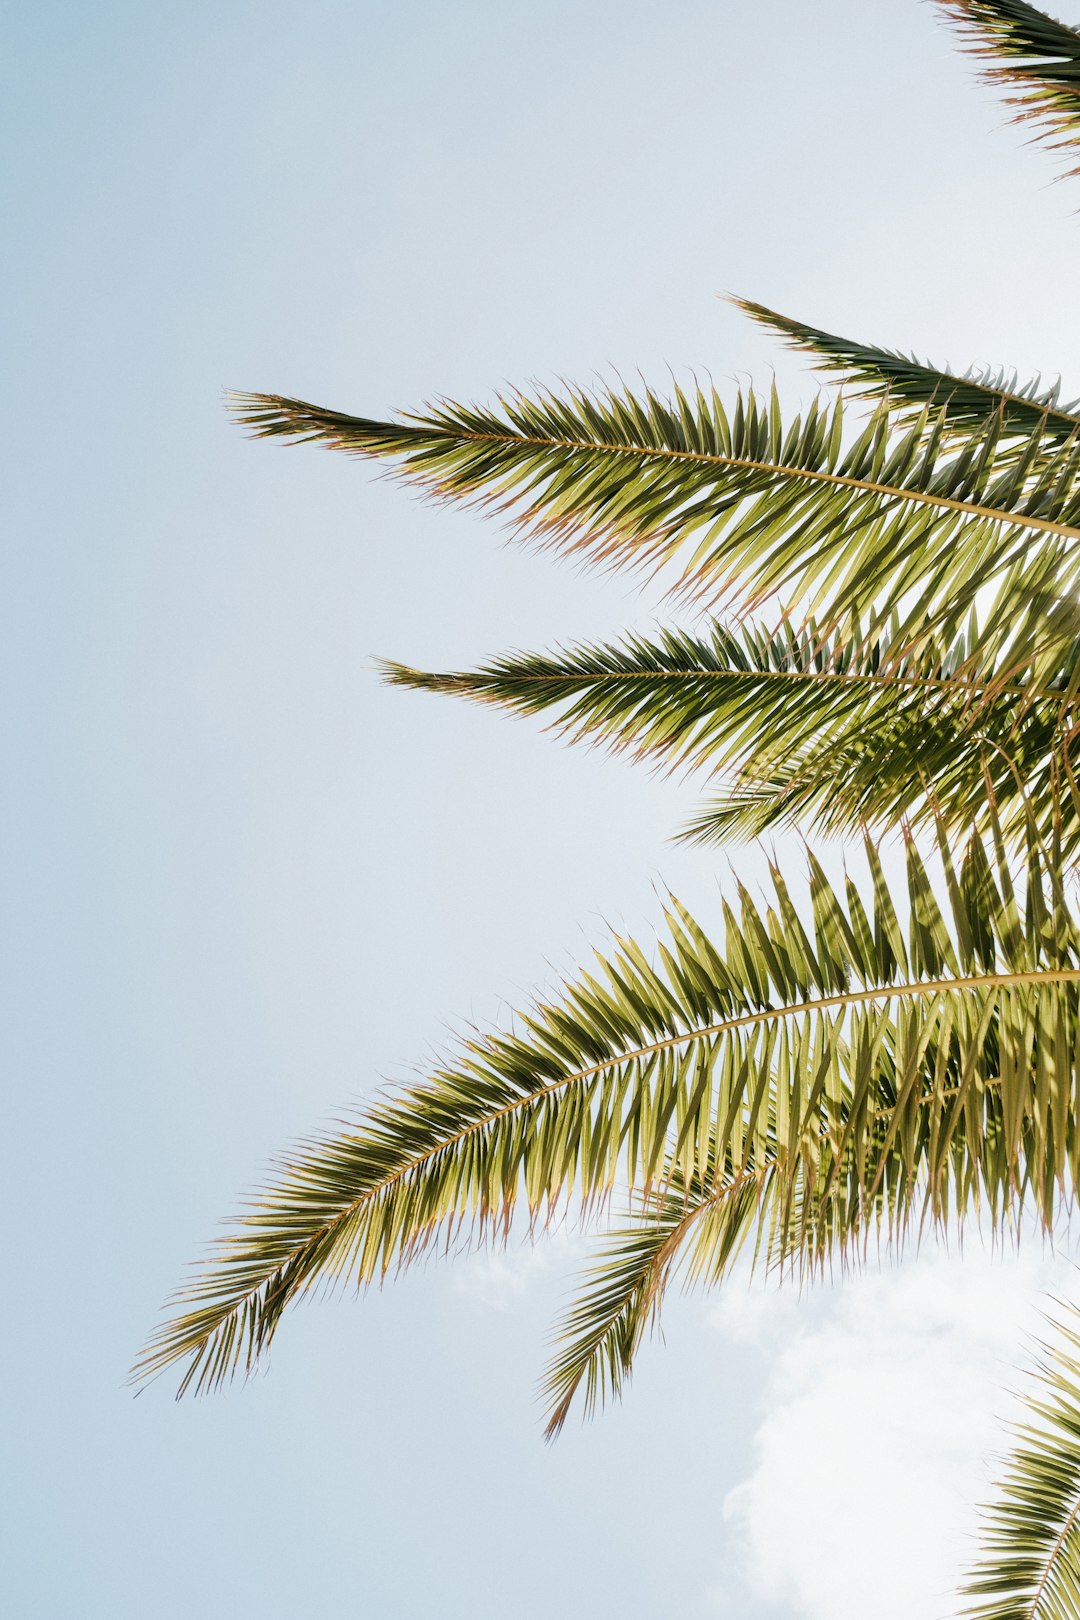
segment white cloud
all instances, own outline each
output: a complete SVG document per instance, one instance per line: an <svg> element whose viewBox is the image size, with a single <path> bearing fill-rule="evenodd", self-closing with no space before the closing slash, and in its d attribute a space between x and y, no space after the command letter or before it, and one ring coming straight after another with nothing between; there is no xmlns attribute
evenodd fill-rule
<svg viewBox="0 0 1080 1620"><path fill-rule="evenodd" d="M1000 1424L1026 1333L1038 1326L1038 1297L1048 1287L1075 1295L1074 1273L1033 1249L1023 1256L1000 1259L972 1250L961 1259L932 1252L901 1268L869 1272L802 1297L772 1290L731 1291L712 1315L724 1337L759 1344L766 1358L764 1417L755 1436L753 1470L725 1499L729 1554L712 1596L717 1613L745 1615L748 1598L812 1620L865 1620L869 1604L876 1620L943 1620L957 1611L951 1595L971 1551L977 1509L991 1478L987 1457L1004 1443Z"/></svg>

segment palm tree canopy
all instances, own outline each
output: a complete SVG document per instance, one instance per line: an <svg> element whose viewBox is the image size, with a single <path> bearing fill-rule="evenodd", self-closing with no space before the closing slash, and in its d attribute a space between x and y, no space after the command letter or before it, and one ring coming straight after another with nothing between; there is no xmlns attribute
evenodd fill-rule
<svg viewBox="0 0 1080 1620"><path fill-rule="evenodd" d="M1080 730L1080 404L1007 370L954 371L835 335L743 299L741 308L848 387L792 416L771 396L676 385L670 396L618 384L502 393L491 406L442 400L389 420L348 414L279 394L234 394L236 416L255 436L319 443L382 463L425 495L497 512L539 545L601 566L662 575L675 601L720 618L540 653L511 652L469 671L429 672L385 662L390 684L457 695L551 723L560 734L704 777L709 796L685 835L716 844L782 827L863 839L867 880L832 883L809 850L807 883L795 894L774 862L767 898L732 885L716 939L673 899L654 952L626 937L507 1028L469 1034L427 1077L292 1152L174 1306L135 1369L140 1379L182 1363L182 1388L208 1389L256 1366L289 1303L321 1286L375 1281L434 1248L499 1239L571 1205L588 1225L619 1198L626 1215L607 1236L562 1327L545 1386L552 1435L579 1399L587 1410L623 1388L671 1277L718 1283L747 1244L762 1265L810 1271L915 1231L977 1219L1012 1230L1028 1210L1046 1232L1075 1195L1080 1161L1080 931L1072 902L1080 811L1073 747ZM1080 1332L1049 1354L968 1591L975 1620L1062 1620L1080 1605ZM1080 34L1019 0L938 0L1020 118L1059 151L1080 147ZM904 894L889 882L871 831L903 833Z"/></svg>

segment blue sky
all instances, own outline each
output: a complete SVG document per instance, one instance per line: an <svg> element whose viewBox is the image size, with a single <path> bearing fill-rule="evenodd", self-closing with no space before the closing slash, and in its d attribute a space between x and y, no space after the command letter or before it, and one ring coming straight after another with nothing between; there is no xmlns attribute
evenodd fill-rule
<svg viewBox="0 0 1080 1620"><path fill-rule="evenodd" d="M282 1331L269 1375L220 1399L174 1406L163 1383L133 1402L123 1376L166 1294L275 1151L381 1084L413 1072L453 1027L498 1016L620 924L648 934L661 882L715 915L721 863L668 845L693 793L464 706L381 688L372 655L439 667L654 621L658 599L510 547L492 523L424 506L345 458L248 442L224 418L223 387L280 390L372 415L440 393L480 398L504 382L695 366L811 392L807 375L717 297L738 290L827 327L964 364L990 359L1080 379L1080 343L1061 318L1073 306L1077 204L1043 153L1027 152L926 6L907 0L622 3L244 3L66 4L3 4L5 422L3 916L7 1123L4 1537L0 1597L19 1620L123 1620L339 1612L397 1620L625 1616L823 1617L828 1526L851 1522L886 1558L908 1532L926 1549L877 1611L945 1613L936 1542L953 1524L927 1480L961 1503L992 1430L992 1391L1044 1268L973 1264L964 1287L942 1261L802 1303L678 1301L625 1406L545 1449L533 1389L575 1258L571 1246L422 1270L382 1294L298 1310ZM912 1451L891 1527L853 1501L842 1439L887 1418L898 1354L913 1367ZM798 1494L811 1444L822 1527ZM943 1411L956 1415L939 1456L927 1449Z"/></svg>

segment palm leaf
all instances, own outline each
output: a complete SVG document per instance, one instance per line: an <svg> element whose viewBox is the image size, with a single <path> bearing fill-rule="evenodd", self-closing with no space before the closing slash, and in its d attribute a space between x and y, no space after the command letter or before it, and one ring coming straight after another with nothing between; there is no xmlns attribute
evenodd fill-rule
<svg viewBox="0 0 1080 1620"><path fill-rule="evenodd" d="M688 1177L674 1164L659 1186L641 1195L630 1207L627 1223L607 1237L558 1333L555 1352L544 1381L549 1439L560 1433L579 1394L585 1416L625 1391L643 1340L658 1323L665 1292L678 1274L688 1286L722 1284L747 1240L754 1238L755 1256L781 1272L793 1265L810 1274L863 1261L872 1244L886 1243L899 1255L911 1230L921 1234L927 1218L942 1225L950 1214L959 1219L989 1191L992 1224L1008 1224L1014 1233L1026 1189L1014 1185L1017 1205L1010 1209L993 1132L973 1137L956 1128L943 1134L929 1130L902 1150L899 1105L903 1093L894 1081L879 1090L872 1125L857 1137L847 1129L821 1135L815 1174L795 1183L784 1173L785 1139L791 1116L783 1109L769 1116L755 1143L755 1155L737 1166L713 1155ZM876 1062L888 1059L888 1048L878 1052ZM873 1033L867 1025L860 1034L867 1041Z"/></svg>
<svg viewBox="0 0 1080 1620"><path fill-rule="evenodd" d="M607 1236L560 1328L542 1391L548 1403L547 1438L560 1433L579 1395L584 1416L625 1392L642 1342L659 1321L664 1294L679 1273L688 1286L722 1284L749 1237L775 1269L795 1263L812 1272L863 1260L872 1243L885 1239L898 1255L911 1228L922 1233L921 1215L933 1204L959 1215L986 1189L1001 1188L991 1136L978 1140L951 1132L946 1150L930 1131L920 1141L926 1162L903 1163L897 1144L900 1130L893 1101L883 1091L872 1129L857 1147L845 1132L821 1137L817 1174L794 1189L782 1171L784 1117L771 1116L756 1145L756 1156L737 1168L710 1155L703 1170L688 1178L677 1168L631 1205L626 1225ZM994 1537L978 1578L984 1583L970 1591L1015 1591L1024 1533L1062 1522L1029 1488L1027 1524L1018 1521L1016 1502L1023 1496L1014 1482L994 1518ZM1080 1538L1073 1521L1080 1507L1080 1431L1073 1434L1071 1533ZM1009 1210L1007 1189L1000 1202L992 1201L992 1218L1018 1230L1019 1206ZM1020 1609L989 1607L977 1620L1019 1620ZM1030 1558L1025 1568L1032 1581L1048 1576L1045 1560L1032 1576ZM1024 1620L1041 1620L1038 1606L1023 1610ZM921 1175L924 1204L915 1196Z"/></svg>
<svg viewBox="0 0 1080 1620"><path fill-rule="evenodd" d="M559 1435L580 1392L585 1417L622 1394L631 1375L638 1348L658 1319L664 1293L690 1234L696 1235L695 1258L700 1272L708 1252L710 1280L720 1282L747 1238L760 1223L763 1190L776 1181L775 1139L772 1154L718 1180L711 1159L704 1175L695 1175L689 1184L674 1169L658 1190L632 1211L632 1224L611 1234L587 1276L583 1291L559 1327L556 1353L545 1376L542 1393L548 1405L547 1439Z"/></svg>
<svg viewBox="0 0 1080 1620"><path fill-rule="evenodd" d="M852 341L784 316L759 303L736 297L731 301L760 324L780 335L790 347L812 356L819 368L844 378L864 399L887 400L898 417L916 418L926 405L941 409L951 426L971 430L1000 413L1006 431L1025 436L1038 432L1056 444L1069 439L1080 427L1080 401L1060 403L1060 382L1048 387L1037 377L1021 385L1015 372L974 367L958 375L903 354Z"/></svg>
<svg viewBox="0 0 1080 1620"><path fill-rule="evenodd" d="M830 738L810 741L782 758L749 758L726 786L692 817L680 836L688 842L713 845L761 837L766 831L799 826L830 836L847 836L858 828L922 827L940 819L953 828L972 821L984 834L996 815L1010 845L1024 838L1034 815L1041 839L1071 861L1077 852L1080 820L1074 794L1061 789L1063 746L1052 715L1027 710L1018 716L1003 701L974 710L950 714L945 706L909 704L904 710L876 715L873 728L861 729L857 718Z"/></svg>
<svg viewBox="0 0 1080 1620"><path fill-rule="evenodd" d="M1046 1221L1072 1178L1080 1137L1073 1121L1080 945L1062 898L1033 855L1024 911L1006 871L973 842L957 876L948 878L951 921L942 916L918 851L908 845L908 938L871 846L872 896L865 901L850 883L845 900L812 867L808 932L778 871L764 906L740 888L738 909L725 906L725 941L719 947L673 902L655 965L628 939L551 1001L532 1007L513 1031L471 1036L427 1080L372 1108L362 1120L292 1155L201 1276L188 1286L137 1367L139 1377L186 1359L183 1387L210 1388L253 1363L270 1342L286 1303L322 1283L374 1280L434 1245L504 1234L518 1207L537 1219L569 1200L596 1212L618 1183L647 1192L677 1172L689 1183L714 1161L735 1176L768 1155L772 1132L776 1178L785 1190L768 1244L790 1255L818 1253L822 1162L854 1211L886 1206L901 1225L921 1195L935 1221L983 1200L994 1218L1028 1198ZM979 1172L959 1178L948 1169L958 1150Z"/></svg>
<svg viewBox="0 0 1080 1620"><path fill-rule="evenodd" d="M1015 1447L1007 1461L995 1500L984 1515L983 1547L979 1563L963 1587L963 1595L972 1601L964 1613L972 1620L1072 1620L1080 1611L1080 1313L1073 1307L1054 1323L1053 1339L1045 1343L1025 1400L1026 1417L1014 1430Z"/></svg>
<svg viewBox="0 0 1080 1620"><path fill-rule="evenodd" d="M1015 122L1034 122L1038 134L1054 151L1070 151L1080 144L1080 33L1021 0L937 0L947 17L955 24L967 45L985 64L981 70L988 81L1013 91L1006 99L1015 110ZM1080 165L1068 171L1071 176L1080 173Z"/></svg>
<svg viewBox="0 0 1080 1620"><path fill-rule="evenodd" d="M956 629L991 583L1006 587L1010 615L1037 638L1050 604L1071 598L1080 572L1080 440L1048 454L1039 432L1003 454L1000 417L962 436L948 434L942 413L897 430L886 405L878 408L853 443L847 440L842 402L784 423L778 401L740 395L731 414L716 395L698 389L666 403L650 391L509 395L493 410L445 403L391 423L352 417L279 396L235 395L237 415L260 436L321 440L334 448L393 461L399 474L435 496L495 508L550 546L606 564L678 570L677 592L750 609L775 596L827 605L831 616L904 605L903 629L942 616Z"/></svg>
<svg viewBox="0 0 1080 1620"><path fill-rule="evenodd" d="M651 637L631 634L616 644L572 646L546 656L514 652L470 672L426 673L388 662L383 667L391 684L464 696L523 715L550 715L558 732L673 768L705 768L724 782L723 793L690 827L689 836L711 842L750 837L792 822L830 832L943 817L952 826L978 821L986 831L991 803L1012 835L1023 835L1030 803L1046 807L1042 834L1049 837L1056 817L1070 850L1080 827L1080 807L1058 791L1072 706L1074 648L1045 687L1026 678L1007 681L985 660L975 624L945 649L920 636L912 652L894 635L869 636L856 626L831 636L812 622L798 629L783 621L778 627L712 625L705 633L666 629Z"/></svg>
<svg viewBox="0 0 1080 1620"><path fill-rule="evenodd" d="M676 1169L654 1192L631 1207L627 1224L609 1234L583 1281L581 1292L557 1329L554 1354L543 1380L542 1393L548 1408L546 1435L551 1440L561 1432L579 1396L584 1418L622 1395L630 1380L639 1348L659 1321L664 1296L675 1274L682 1272L688 1284L722 1284L747 1240L754 1238L780 1268L791 1258L778 1234L809 1234L800 1257L805 1270L861 1256L874 1234L881 1235L891 1194L894 1227L890 1235L901 1243L912 1212L898 1222L896 1208L910 1198L910 1187L889 1185L887 1166L876 1166L883 1185L877 1198L848 1200L848 1187L830 1152L830 1141L823 1139L816 1206L811 1219L801 1218L790 1186L781 1169L782 1150L773 1122L754 1162L718 1175L713 1165L688 1183ZM953 1153L949 1169L964 1197L976 1171L960 1152ZM877 1141L891 1117L886 1106L880 1111Z"/></svg>

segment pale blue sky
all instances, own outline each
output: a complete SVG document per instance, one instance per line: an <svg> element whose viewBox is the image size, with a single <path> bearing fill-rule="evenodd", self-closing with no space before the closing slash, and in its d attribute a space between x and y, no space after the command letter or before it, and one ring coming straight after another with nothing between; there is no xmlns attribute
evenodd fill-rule
<svg viewBox="0 0 1080 1620"><path fill-rule="evenodd" d="M1000 360L1080 376L1080 342L1061 317L1074 306L1077 192L1050 186L1051 160L1023 148L926 7L913 0L721 1L422 1L0 4L5 239L4 548L2 895L8 1140L2 1602L17 1620L128 1620L341 1614L449 1620L817 1616L809 1586L771 1601L724 1499L759 1471L765 1407L802 1387L772 1341L692 1302L676 1305L625 1406L545 1449L532 1394L567 1260L426 1269L382 1295L298 1311L283 1328L270 1375L223 1398L174 1407L163 1383L132 1402L123 1374L166 1294L274 1152L383 1080L410 1072L453 1025L497 1015L619 922L648 933L660 880L715 915L717 862L666 845L693 794L464 706L380 688L371 654L437 667L653 620L657 599L507 547L492 524L423 506L344 458L247 442L223 416L222 387L278 390L373 414L435 394L481 395L504 382L694 365L809 390L804 373L716 298L735 289L827 326L954 360ZM806 1308L828 1345L850 1319L822 1296ZM950 1328L954 1368L971 1353L963 1321Z"/></svg>

